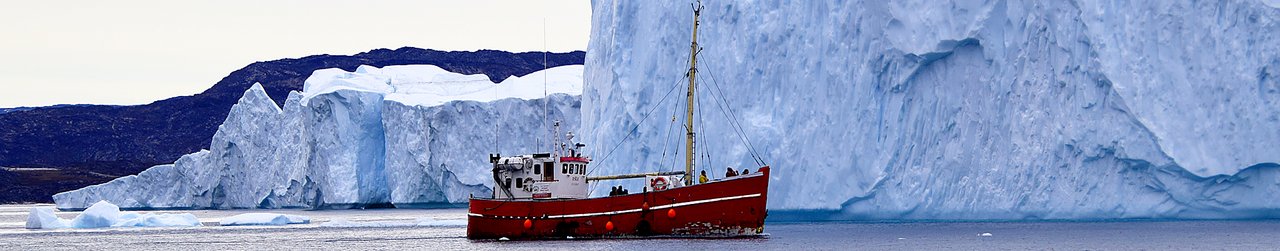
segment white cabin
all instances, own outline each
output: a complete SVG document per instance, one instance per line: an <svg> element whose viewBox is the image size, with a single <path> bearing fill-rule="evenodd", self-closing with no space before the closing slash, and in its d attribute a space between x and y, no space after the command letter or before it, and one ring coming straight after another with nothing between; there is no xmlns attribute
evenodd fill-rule
<svg viewBox="0 0 1280 251"><path fill-rule="evenodd" d="M493 198L498 199L579 199L588 197L587 168L589 158L578 156L554 156L550 153L539 153L541 154L524 155L509 157L491 156L494 166L495 186Z"/></svg>

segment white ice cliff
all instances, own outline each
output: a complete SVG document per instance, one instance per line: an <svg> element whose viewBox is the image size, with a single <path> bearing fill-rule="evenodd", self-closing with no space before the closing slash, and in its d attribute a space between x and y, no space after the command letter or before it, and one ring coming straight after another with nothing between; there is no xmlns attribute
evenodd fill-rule
<svg viewBox="0 0 1280 251"><path fill-rule="evenodd" d="M283 108L277 107L258 84L247 90L215 135L208 150L183 156L174 164L153 167L137 175L123 177L107 183L54 195L58 209L82 209L102 199L126 208L342 208L393 203L397 207L434 206L466 202L470 195L487 195L492 184L486 155L495 151L508 154L532 152L538 139L547 137L550 126L542 126L544 104L549 113L548 120L562 120L566 131L577 125L583 66L561 66L492 84L485 75L458 75L430 65L408 65L379 68L362 66L352 73L336 69L319 70L306 80L303 92L291 93Z"/></svg>
<svg viewBox="0 0 1280 251"><path fill-rule="evenodd" d="M756 149L771 166L770 209L817 211L837 218L944 219L1219 218L1280 217L1280 49L1280 8L1257 1L1085 1L705 1L699 37L699 89L703 112L698 149L711 154L698 165L717 175L727 166L753 166L749 148L733 132L715 97L725 97ZM609 174L674 168L669 149L680 147L667 134L684 135L668 118L683 96L693 15L688 1L600 1L593 1L592 26L582 100L582 132L592 152ZM678 88L653 117L640 124L650 110L673 88ZM640 123L633 136L606 160L601 157Z"/></svg>

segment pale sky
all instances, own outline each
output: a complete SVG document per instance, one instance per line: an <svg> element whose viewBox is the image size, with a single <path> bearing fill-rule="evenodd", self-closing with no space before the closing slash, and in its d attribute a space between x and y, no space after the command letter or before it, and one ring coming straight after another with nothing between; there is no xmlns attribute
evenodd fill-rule
<svg viewBox="0 0 1280 251"><path fill-rule="evenodd" d="M588 0L495 1L491 0L444 1L436 0L354 1L274 0L191 1L37 1L7 2L0 9L0 108L62 104L143 104L175 96L190 95L203 91L231 72L254 62L321 54L349 55L378 48L416 47L443 50L464 50L493 49L519 52L544 50L544 21L546 50L560 52L586 49L590 25L590 4Z"/></svg>

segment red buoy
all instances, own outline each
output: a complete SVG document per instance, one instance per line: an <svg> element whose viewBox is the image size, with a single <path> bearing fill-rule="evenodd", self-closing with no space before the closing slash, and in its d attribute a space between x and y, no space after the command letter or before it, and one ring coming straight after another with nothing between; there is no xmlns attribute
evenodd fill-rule
<svg viewBox="0 0 1280 251"><path fill-rule="evenodd" d="M645 211L649 210L649 206L647 202L644 202L642 205L642 209Z"/></svg>
<svg viewBox="0 0 1280 251"><path fill-rule="evenodd" d="M613 231L615 227L614 228L614 224L610 221L608 221L605 225L606 230L609 231Z"/></svg>
<svg viewBox="0 0 1280 251"><path fill-rule="evenodd" d="M673 218L676 217L676 213L674 209L669 209L667 213L667 215L669 218Z"/></svg>
<svg viewBox="0 0 1280 251"><path fill-rule="evenodd" d="M532 227L532 221L530 219L526 219L523 224L524 228L529 229Z"/></svg>

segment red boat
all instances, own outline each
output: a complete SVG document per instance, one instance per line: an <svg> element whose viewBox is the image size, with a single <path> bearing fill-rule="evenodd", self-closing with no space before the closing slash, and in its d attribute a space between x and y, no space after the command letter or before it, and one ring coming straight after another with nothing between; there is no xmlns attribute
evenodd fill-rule
<svg viewBox="0 0 1280 251"><path fill-rule="evenodd" d="M685 171L587 177L591 159L580 154L583 143L559 144L559 138L553 140L555 152L505 157L491 154L490 161L493 165L494 190L492 198L471 198L469 207L467 236L471 239L526 239L644 237L653 236L688 237L724 237L757 236L762 233L767 212L766 207L770 170L752 149L752 155L762 167L752 174L747 169L739 176L731 168L723 179L709 180L701 176L696 185L693 176L695 153L694 115L698 49L697 42L698 16L702 8L699 4L694 10L694 28L688 77L686 124L682 126L686 131ZM631 194L618 186L608 197L589 198L590 182L633 178L646 178L640 193ZM559 122L556 121L553 135L559 135ZM567 140L572 143L573 133L568 133Z"/></svg>
<svg viewBox="0 0 1280 251"><path fill-rule="evenodd" d="M728 237L753 236L762 233L767 212L766 208L769 167L761 167L758 172L700 184L663 190L596 198L574 199L470 199L467 235L469 239L501 239L596 238L663 236L703 237Z"/></svg>

